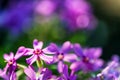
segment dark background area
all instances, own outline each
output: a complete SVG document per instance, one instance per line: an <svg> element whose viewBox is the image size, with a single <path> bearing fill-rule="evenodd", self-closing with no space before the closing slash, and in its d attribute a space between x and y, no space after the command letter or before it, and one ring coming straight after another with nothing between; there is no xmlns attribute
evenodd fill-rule
<svg viewBox="0 0 120 80"><path fill-rule="evenodd" d="M91 5L92 4L94 11L93 9L94 13L98 19L103 21L107 24L108 34L108 38L106 43L103 47L103 53L102 57L106 59L110 59L113 54L117 54L120 55L119 49L120 51L120 45L119 47L120 43L120 15L113 14L115 15L109 14L103 10L104 6L103 7L101 3L100 2L99 4L100 0L96 1L94 0L90 0ZM107 1L112 1L110 0L104 0ZM103 0L101 1L105 2ZM116 8L119 9L119 7ZM110 4L105 4L108 5ZM114 11L113 12L114 14Z"/></svg>

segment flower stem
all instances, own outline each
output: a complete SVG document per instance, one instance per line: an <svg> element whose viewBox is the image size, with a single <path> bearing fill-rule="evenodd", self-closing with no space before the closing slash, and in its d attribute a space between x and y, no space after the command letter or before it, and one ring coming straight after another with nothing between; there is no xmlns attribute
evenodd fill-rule
<svg viewBox="0 0 120 80"><path fill-rule="evenodd" d="M43 66L43 62L42 59L41 61L39 57L36 61L36 63L38 67L38 68L42 68Z"/></svg>
<svg viewBox="0 0 120 80"><path fill-rule="evenodd" d="M17 64L17 66L23 69L28 68L26 66L21 64Z"/></svg>

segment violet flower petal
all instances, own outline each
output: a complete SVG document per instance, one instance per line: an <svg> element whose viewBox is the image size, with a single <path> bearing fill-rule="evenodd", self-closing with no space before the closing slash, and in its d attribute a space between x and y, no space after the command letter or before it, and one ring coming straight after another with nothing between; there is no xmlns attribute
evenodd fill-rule
<svg viewBox="0 0 120 80"><path fill-rule="evenodd" d="M74 62L78 60L78 59L77 55L73 54L65 54L63 60L63 61L70 62Z"/></svg>
<svg viewBox="0 0 120 80"><path fill-rule="evenodd" d="M4 72L6 73L9 67L9 65L7 63L6 66L4 68Z"/></svg>
<svg viewBox="0 0 120 80"><path fill-rule="evenodd" d="M0 69L0 77L6 80L9 80L7 74L6 76L6 72Z"/></svg>
<svg viewBox="0 0 120 80"><path fill-rule="evenodd" d="M57 52L53 52L48 49L48 47L45 48L41 50L46 54L55 54Z"/></svg>
<svg viewBox="0 0 120 80"><path fill-rule="evenodd" d="M34 49L42 49L43 43L41 40L40 42L36 39L34 39L33 44Z"/></svg>
<svg viewBox="0 0 120 80"><path fill-rule="evenodd" d="M59 61L58 56L59 55L54 55L53 58L53 63L55 63Z"/></svg>
<svg viewBox="0 0 120 80"><path fill-rule="evenodd" d="M16 80L17 78L16 73L14 72L12 72L10 76L10 80Z"/></svg>
<svg viewBox="0 0 120 80"><path fill-rule="evenodd" d="M10 52L10 56L9 54L10 58L14 59L12 58L14 58L14 53L12 52Z"/></svg>
<svg viewBox="0 0 120 80"><path fill-rule="evenodd" d="M62 47L60 52L63 53L68 53L70 51L71 47L71 43L68 41L64 42L64 43Z"/></svg>
<svg viewBox="0 0 120 80"><path fill-rule="evenodd" d="M76 44L73 45L73 48L76 54L80 57L84 56L83 53L82 49L80 45L76 43Z"/></svg>
<svg viewBox="0 0 120 80"><path fill-rule="evenodd" d="M58 48L56 44L52 43L48 46L48 50L52 51L53 52L58 52Z"/></svg>
<svg viewBox="0 0 120 80"><path fill-rule="evenodd" d="M16 60L20 58L25 52L25 47L21 46L22 47L19 47L18 51L16 53L15 57L14 57Z"/></svg>
<svg viewBox="0 0 120 80"><path fill-rule="evenodd" d="M49 64L53 62L53 56L49 56L44 54L41 54L40 57L41 59L45 61L45 62Z"/></svg>
<svg viewBox="0 0 120 80"><path fill-rule="evenodd" d="M62 76L61 76L56 79L58 80L64 80Z"/></svg>
<svg viewBox="0 0 120 80"><path fill-rule="evenodd" d="M4 56L3 56L6 61L9 61L10 60L10 56L8 54L4 54Z"/></svg>
<svg viewBox="0 0 120 80"><path fill-rule="evenodd" d="M27 67L29 68L24 69L24 73L32 80L36 80L36 74L32 68L31 67Z"/></svg>
<svg viewBox="0 0 120 80"><path fill-rule="evenodd" d="M42 75L43 73L43 79L40 80L48 80L48 77L49 79L52 75L52 72L46 68L44 68L41 73Z"/></svg>
<svg viewBox="0 0 120 80"><path fill-rule="evenodd" d="M88 56L90 58L95 58L95 59L100 57L102 53L102 49L100 48L89 48L87 49L86 49L82 52L84 52L84 55Z"/></svg>
<svg viewBox="0 0 120 80"><path fill-rule="evenodd" d="M70 80L77 80L77 75L72 75L71 77L70 75Z"/></svg>
<svg viewBox="0 0 120 80"><path fill-rule="evenodd" d="M97 59L94 64L95 64L96 68L95 66L96 70L98 67L98 69L103 66L104 62L102 59Z"/></svg>
<svg viewBox="0 0 120 80"><path fill-rule="evenodd" d="M4 54L4 56L3 56L6 61L10 61L9 60L14 58L14 56L13 52L10 52L9 56L8 54Z"/></svg>
<svg viewBox="0 0 120 80"><path fill-rule="evenodd" d="M102 49L100 48L96 48L93 55L95 59L96 58L99 58L100 57L102 53Z"/></svg>
<svg viewBox="0 0 120 80"><path fill-rule="evenodd" d="M32 57L26 59L27 63L30 65L31 65L36 61L38 56L34 55L30 56Z"/></svg>
<svg viewBox="0 0 120 80"><path fill-rule="evenodd" d="M65 65L63 67L63 74L66 79L68 79L69 78L68 67L69 66Z"/></svg>
<svg viewBox="0 0 120 80"><path fill-rule="evenodd" d="M59 73L62 73L63 71L63 65L64 65L62 61L59 61L57 67Z"/></svg>
<svg viewBox="0 0 120 80"><path fill-rule="evenodd" d="M28 48L27 47L24 55L25 56L34 54L33 53L34 49Z"/></svg>
<svg viewBox="0 0 120 80"><path fill-rule="evenodd" d="M74 71L79 71L77 70L81 69L81 63L82 62L79 61L75 62L70 65L70 69Z"/></svg>

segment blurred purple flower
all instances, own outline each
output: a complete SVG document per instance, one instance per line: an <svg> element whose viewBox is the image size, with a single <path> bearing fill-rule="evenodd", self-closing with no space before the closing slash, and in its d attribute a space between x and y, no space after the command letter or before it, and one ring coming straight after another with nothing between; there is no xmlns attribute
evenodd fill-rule
<svg viewBox="0 0 120 80"><path fill-rule="evenodd" d="M48 55L50 56L46 55L47 54L54 54L50 52L47 50L47 47L43 49L42 50L43 44L43 43L41 40L40 42L36 39L34 39L33 44L33 48L35 49L26 48L27 51L26 51L25 55L33 55L31 57L26 59L27 63L30 65L31 65L37 60L43 60L47 63L49 63L49 64L53 62L53 56Z"/></svg>
<svg viewBox="0 0 120 80"><path fill-rule="evenodd" d="M52 14L53 14L54 11L56 7L56 4L51 0L39 0L41 1L37 1L37 3L35 9L36 12L43 16L48 16Z"/></svg>
<svg viewBox="0 0 120 80"><path fill-rule="evenodd" d="M80 60L71 64L70 69L74 70L72 71L76 71L80 69L81 69L85 72L91 71L95 71L101 68L103 64L103 60L99 59L100 55L101 57L101 52L102 52L101 48L87 48L83 50L82 49L80 45L79 44L75 44L74 43L73 48L75 52L78 56Z"/></svg>
<svg viewBox="0 0 120 80"><path fill-rule="evenodd" d="M86 1L84 0L65 0L64 5L64 7L62 11L61 12L61 19L66 22L66 23L69 27L70 30L75 31L73 30L84 29L93 29L96 25L97 21L93 15L90 4Z"/></svg>
<svg viewBox="0 0 120 80"><path fill-rule="evenodd" d="M0 25L6 28L10 33L9 34L13 35L11 36L16 36L20 33L27 29L31 26L32 18L34 12L33 11L34 5L32 1L27 2L25 1L21 1L15 2L13 1L9 3L8 8L7 8L2 12L1 13Z"/></svg>
<svg viewBox="0 0 120 80"><path fill-rule="evenodd" d="M119 80L120 78L120 67L118 66L120 66L118 62L114 61L111 61L106 68L105 68L101 71L102 72L97 75L97 80L103 79L104 80Z"/></svg>
<svg viewBox="0 0 120 80"><path fill-rule="evenodd" d="M63 67L64 63L63 65L64 60L66 62L72 62L76 61L77 57L75 54L68 54L69 51L70 53L71 47L71 43L68 41L64 42L64 43L61 48L60 50L59 48L56 44L52 43L50 45L48 48L49 51L50 49L50 51L55 53L54 57L54 61L55 63L58 62L58 67L57 65L59 73L63 72Z"/></svg>
<svg viewBox="0 0 120 80"><path fill-rule="evenodd" d="M7 63L7 64L3 70L3 73L2 70L0 72L0 74L1 72L0 77L9 79L10 80L15 80L15 74L16 76L15 71L17 67L17 65L16 60L20 58L25 52L25 47L20 47L16 53L15 57L14 55L11 51L10 55L6 54L4 54L4 58Z"/></svg>
<svg viewBox="0 0 120 80"><path fill-rule="evenodd" d="M35 10L38 14L46 17L47 16L47 18L51 18L49 17L48 16L54 15L54 16L58 15L57 16L62 22L66 24L68 29L72 31L74 31L80 29L90 29L88 30L94 29L97 24L97 20L93 14L92 11L91 5L85 0L63 0L65 1L57 0L39 0L41 1L37 1L37 7L36 5Z"/></svg>
<svg viewBox="0 0 120 80"><path fill-rule="evenodd" d="M31 79L29 80L49 80L52 75L52 72L46 68L42 68L40 69L36 72L35 73L34 69L29 66L28 68L24 69L25 74Z"/></svg>

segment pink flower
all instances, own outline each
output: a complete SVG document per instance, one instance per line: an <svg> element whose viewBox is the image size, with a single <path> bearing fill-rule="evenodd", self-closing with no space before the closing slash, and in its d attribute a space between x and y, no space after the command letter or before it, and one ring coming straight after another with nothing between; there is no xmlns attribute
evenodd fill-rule
<svg viewBox="0 0 120 80"><path fill-rule="evenodd" d="M42 41L38 42L38 41L36 38L33 42L33 45L34 49L27 48L26 50L27 50L25 54L26 55L33 55L31 57L26 59L26 60L29 65L31 65L37 60L44 60L45 62L51 64L49 63L53 62L53 57L51 56L46 55L46 53L49 54L54 54L50 52L47 50L47 47L43 49L42 50L43 42Z"/></svg>
<svg viewBox="0 0 120 80"><path fill-rule="evenodd" d="M20 47L16 53L14 57L14 54L12 52L8 55L9 54L4 54L4 58L7 63L7 64L3 70L0 70L0 77L1 77L7 80L7 79L10 80L16 80L16 75L15 71L17 67L17 63L16 60L18 60L22 55L23 57L23 55L25 52L25 47Z"/></svg>

